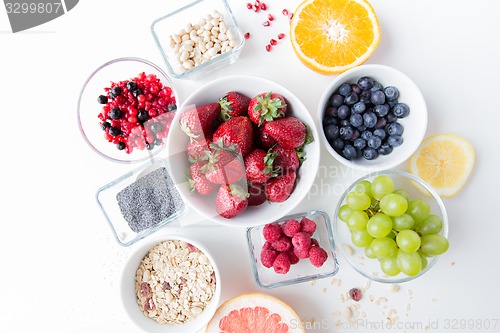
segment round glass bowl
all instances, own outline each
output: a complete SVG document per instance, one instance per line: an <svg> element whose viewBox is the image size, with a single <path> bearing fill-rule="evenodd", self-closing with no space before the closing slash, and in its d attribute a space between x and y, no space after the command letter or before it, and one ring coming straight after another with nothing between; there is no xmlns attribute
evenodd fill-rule
<svg viewBox="0 0 500 333"><path fill-rule="evenodd" d="M122 272L121 285L121 292L122 300L125 310L133 322L145 332L158 333L189 333L198 332L206 326L218 308L221 294L221 282L219 270L214 259L208 250L200 243L187 237L175 235L177 236L159 236L153 239L149 239L134 251L129 258ZM149 291L155 294L151 298L156 309L162 308L160 300L171 298L162 296L169 293L175 301L179 286L183 286L181 290L190 287L190 275L197 274L206 283L206 279L203 273L197 272L189 268L197 266L200 271L207 267L206 260L212 265L215 282L215 289L211 299L199 315L182 324L163 324L147 316L139 306L136 290L136 275L141 262L151 249L162 242L179 241L184 250L176 252L179 246L168 246L169 251L164 247L161 251L161 256L172 256L182 259L182 264L178 266L174 263L178 260L171 259L169 262L173 263L170 267L156 273L159 276L172 276L171 272L175 272L175 267L179 270L177 278L173 281L164 281L162 285L167 287L156 288L152 284L149 289L145 288L145 295ZM149 281L143 273L141 284ZM199 253L199 249L203 255L193 257L193 251ZM165 263L159 263L154 267L167 267ZM198 287L197 293L204 293L203 287ZM190 267L183 264L190 262ZM168 270L170 274L164 274ZM154 311L150 313L154 316ZM198 266L198 262L202 264Z"/></svg>
<svg viewBox="0 0 500 333"><path fill-rule="evenodd" d="M339 251L346 260L353 268L364 276L377 282L390 283L399 283L409 281L418 277L428 272L438 260L439 256L427 257L428 265L415 276L408 276L403 273L393 276L387 276L381 269L379 260L368 258L365 252L365 248L356 247L352 242L351 237L351 232L345 222L341 220L338 216L340 208L346 204L346 196L355 189L356 185L362 181L367 180L371 182L378 176L383 175L390 177L394 183L394 189L404 189L408 194L410 200L420 198L426 200L430 206L430 214L438 216L442 221L442 228L439 234L447 238L448 234L448 218L446 209L440 197L431 186L419 178L411 174L405 172L393 170L380 171L382 172L371 173L355 181L344 193L341 197L337 206L333 222L334 239Z"/></svg>
<svg viewBox="0 0 500 333"><path fill-rule="evenodd" d="M361 170L368 172L372 172L390 169L406 161L416 150L425 136L427 125L427 109L425 100L418 86L405 74L389 66L372 64L359 66L345 72L335 78L328 86L325 90L319 102L318 111L319 135L327 150L333 157L346 166ZM387 155L381 155L371 160L367 160L362 157L352 160L348 160L333 149L325 134L324 127L325 110L331 105L330 98L335 91L344 83L355 84L360 78L366 76L370 77L382 84L384 87L389 86L395 86L399 91L398 102L407 104L410 108L410 112L408 116L397 121L404 127L404 131L401 136L403 140L401 146L395 147L391 153ZM338 124L339 129L342 126Z"/></svg>
<svg viewBox="0 0 500 333"><path fill-rule="evenodd" d="M133 130L140 136L133 138L135 142L144 147L151 136L145 134L153 135L157 144L151 145L152 149L144 148L134 148L129 154L124 150L117 149L117 145L105 139L105 132L101 126L102 120L97 117L102 112L104 105L98 102L98 97L106 94L105 88L110 87L111 82L129 81L143 73L155 75L164 87L171 89L171 95L177 103L177 95L169 78L158 66L146 60L138 58L118 58L102 65L95 70L85 82L79 96L77 112L79 127L84 139L94 151L104 158L116 162L127 163L145 161L155 155L165 147L164 143L173 117L171 112L166 112L160 115L151 117L141 125L135 125ZM156 134L152 127L155 123L159 125L161 134ZM122 117L128 117L128 110L121 110ZM161 105L162 110L167 111L169 106ZM128 138L128 142L132 141L131 134ZM151 90L142 94L152 94ZM147 112L149 107L144 107ZM171 104L170 108L174 109Z"/></svg>

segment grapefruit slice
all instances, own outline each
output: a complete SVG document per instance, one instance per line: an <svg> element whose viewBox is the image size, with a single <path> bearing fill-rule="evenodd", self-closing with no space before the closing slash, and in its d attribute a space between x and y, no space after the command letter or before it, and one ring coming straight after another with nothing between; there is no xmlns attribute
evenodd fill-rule
<svg viewBox="0 0 500 333"><path fill-rule="evenodd" d="M304 329L300 319L294 310L288 305L282 301L274 297L260 293L252 293L248 294L244 294L228 300L220 306L207 326L206 333L304 333Z"/></svg>

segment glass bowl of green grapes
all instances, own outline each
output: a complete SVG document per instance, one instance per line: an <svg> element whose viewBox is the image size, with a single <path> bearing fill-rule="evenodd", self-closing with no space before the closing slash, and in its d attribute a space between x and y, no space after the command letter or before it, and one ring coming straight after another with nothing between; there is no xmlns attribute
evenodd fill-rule
<svg viewBox="0 0 500 333"><path fill-rule="evenodd" d="M432 187L418 177L405 172L394 170L387 170L369 174L355 181L344 193L340 199L337 207L333 225L335 241L345 259L353 268L366 277L379 282L392 283L406 282L422 275L429 270L449 248L448 233L448 217L442 200Z"/></svg>

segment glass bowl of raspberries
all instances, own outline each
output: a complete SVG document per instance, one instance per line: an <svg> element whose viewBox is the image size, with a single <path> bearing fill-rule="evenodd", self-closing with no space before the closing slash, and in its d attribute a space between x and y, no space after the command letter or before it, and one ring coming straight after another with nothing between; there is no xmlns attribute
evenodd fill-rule
<svg viewBox="0 0 500 333"><path fill-rule="evenodd" d="M254 277L259 286L267 289L299 283L335 275L339 268L336 256L335 247L329 216L323 211L316 210L306 213L300 213L286 216L275 222L247 229L247 238Z"/></svg>
<svg viewBox="0 0 500 333"><path fill-rule="evenodd" d="M85 81L79 97L77 112L79 127L84 139L95 152L111 161L125 163L145 161L150 159L165 147L165 143L177 106L177 96L171 81L161 68L146 60L139 58L118 58L105 63L97 68Z"/></svg>

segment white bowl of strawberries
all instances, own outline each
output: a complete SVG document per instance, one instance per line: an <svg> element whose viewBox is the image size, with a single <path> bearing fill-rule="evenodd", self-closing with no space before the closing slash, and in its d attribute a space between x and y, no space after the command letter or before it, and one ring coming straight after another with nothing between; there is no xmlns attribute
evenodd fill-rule
<svg viewBox="0 0 500 333"><path fill-rule="evenodd" d="M199 88L184 101L174 118L167 143L167 158L172 178L183 199L189 206L209 220L226 226L248 227L265 224L278 220L297 206L306 196L315 179L319 164L320 152L317 129L309 112L302 102L288 90L277 83L259 77L247 76L230 76L215 80Z"/></svg>

